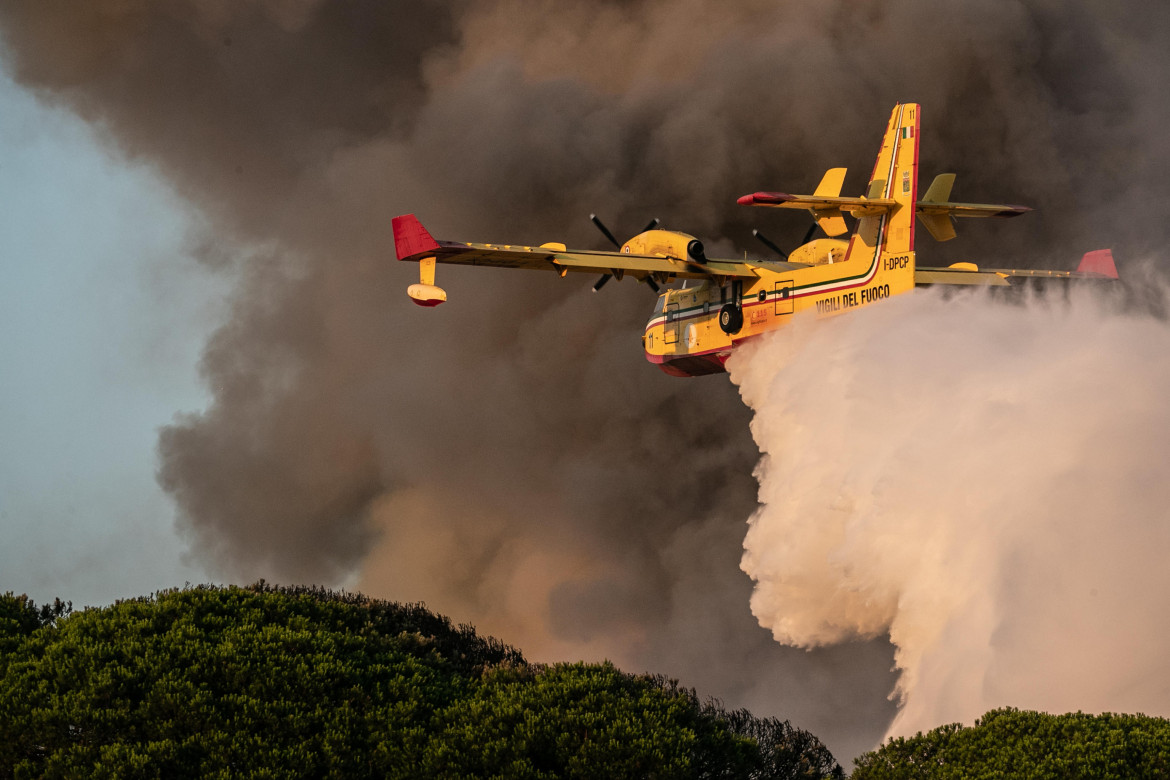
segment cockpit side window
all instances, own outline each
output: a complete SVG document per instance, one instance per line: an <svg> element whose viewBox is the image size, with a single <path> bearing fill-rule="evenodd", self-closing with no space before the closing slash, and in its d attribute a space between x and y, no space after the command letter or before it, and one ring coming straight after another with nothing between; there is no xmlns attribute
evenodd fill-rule
<svg viewBox="0 0 1170 780"><path fill-rule="evenodd" d="M668 293L662 293L658 298L653 313L656 315L663 313L668 295Z"/></svg>

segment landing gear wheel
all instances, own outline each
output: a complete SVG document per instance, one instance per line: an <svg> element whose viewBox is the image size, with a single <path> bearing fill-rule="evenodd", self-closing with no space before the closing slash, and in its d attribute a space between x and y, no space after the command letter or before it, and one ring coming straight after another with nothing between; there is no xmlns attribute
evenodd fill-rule
<svg viewBox="0 0 1170 780"><path fill-rule="evenodd" d="M743 317L742 310L732 303L727 303L721 307L719 315L719 324L721 329L726 333L730 335L736 333L742 328L743 322Z"/></svg>

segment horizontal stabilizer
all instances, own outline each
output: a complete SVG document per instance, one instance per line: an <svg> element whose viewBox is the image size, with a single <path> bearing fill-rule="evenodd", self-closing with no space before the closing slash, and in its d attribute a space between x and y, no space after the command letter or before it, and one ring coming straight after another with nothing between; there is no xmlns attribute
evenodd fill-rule
<svg viewBox="0 0 1170 780"><path fill-rule="evenodd" d="M856 217L878 215L891 211L897 203L893 199L856 197L832 197L813 195L797 195L773 192L759 192L740 197L737 201L740 205L773 207L778 208L803 209L814 212L814 217L820 212L845 211Z"/></svg>
<svg viewBox="0 0 1170 780"><path fill-rule="evenodd" d="M949 241L957 236L953 221L954 217L1013 217L1031 211L1029 207L997 204L974 204L950 202L949 199L956 177L954 173L944 173L935 177L925 194L915 205L915 210L919 220L936 241Z"/></svg>
<svg viewBox="0 0 1170 780"><path fill-rule="evenodd" d="M1077 269L1078 272L1113 279L1119 279L1111 249L1102 249L1088 252L1083 257Z"/></svg>
<svg viewBox="0 0 1170 780"><path fill-rule="evenodd" d="M925 214L948 215L956 217L995 217L1006 218L1015 217L1031 211L1030 207L1016 205L998 204L977 204L967 203L918 201L915 205L916 212L920 215Z"/></svg>
<svg viewBox="0 0 1170 780"><path fill-rule="evenodd" d="M847 229L843 217L844 212L856 218L879 215L893 210L894 201L883 197L887 182L880 179L871 181L866 197L840 197L840 192L846 172L846 168L836 168L828 170L812 196L772 192L758 192L738 198L738 204L745 205L808 210L828 236L842 235ZM997 217L1002 218L1018 216L1031 210L1027 207L1007 204L977 204L948 201L957 176L952 172L936 176L922 198L915 203L915 215L936 241L947 241L956 237L953 218Z"/></svg>

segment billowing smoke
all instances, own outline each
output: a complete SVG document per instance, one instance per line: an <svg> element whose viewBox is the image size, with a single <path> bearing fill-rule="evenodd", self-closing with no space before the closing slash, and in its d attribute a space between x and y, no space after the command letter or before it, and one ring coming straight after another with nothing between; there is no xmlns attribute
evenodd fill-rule
<svg viewBox="0 0 1170 780"><path fill-rule="evenodd" d="M751 584L735 569L744 521L756 508L750 417L726 379L675 380L644 364L637 341L651 298L628 282L589 296L587 279L440 267L451 303L431 312L413 307L402 293L416 270L394 263L390 217L412 211L440 238L603 247L586 216L595 211L624 236L655 216L728 252L758 254L751 227L791 246L808 225L796 217L736 207L735 197L759 189L807 190L827 167L851 165L847 191L861 192L890 107L903 99L924 104L923 175L954 170L956 199L1019 201L1041 209L1023 220L969 227L954 245L925 245L921 257L946 264L1010 245L1009 259L1058 266L1107 241L1123 260L1168 238L1161 204L1170 172L1167 101L1148 99L1165 85L1168 8L1152 4L901 0L877 4L678 1L264 2L119 0L71 6L17 1L0 5L6 65L18 80L91 119L124 155L156 164L209 226L191 240L211 269L231 263L241 278L230 317L207 346L201 370L216 399L209 409L177 418L160 436L160 482L174 497L195 555L227 577L356 584L379 596L420 599L521 645L537 658L579 653L676 674L731 703L790 717L824 737L842 759L874 742L892 716L891 647L882 639L808 653L777 646L746 610Z"/></svg>
<svg viewBox="0 0 1170 780"><path fill-rule="evenodd" d="M1163 660L1170 651L1170 575L1163 563L1170 546L1170 463L1170 406L1170 324L1151 315L1116 312L1113 301L1078 294L1005 304L977 295L921 294L830 321L806 321L745 348L729 361L734 381L757 414L751 428L764 457L758 467L761 501L745 541L744 570L757 582L751 610L783 644L807 647L887 634L896 647L901 708L890 732L903 735L952 721L971 721L990 708L1008 705L1052 711L1136 711L1170 716L1170 679Z"/></svg>

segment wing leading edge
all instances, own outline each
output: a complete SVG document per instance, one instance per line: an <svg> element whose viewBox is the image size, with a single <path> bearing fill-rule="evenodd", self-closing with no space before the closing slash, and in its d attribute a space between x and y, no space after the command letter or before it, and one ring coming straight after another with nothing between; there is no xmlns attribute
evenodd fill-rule
<svg viewBox="0 0 1170 780"><path fill-rule="evenodd" d="M399 261L422 261L433 258L440 263L557 271L562 276L571 271L596 274L611 273L619 278L628 273L640 281L649 277L661 281L677 278L737 278L754 279L759 275L754 268L769 268L790 264L756 263L712 259L702 264L691 259L656 255L642 255L624 252L569 250L562 244L552 243L539 246L505 245L440 241L433 238L413 214L394 217L393 224L396 251Z"/></svg>

